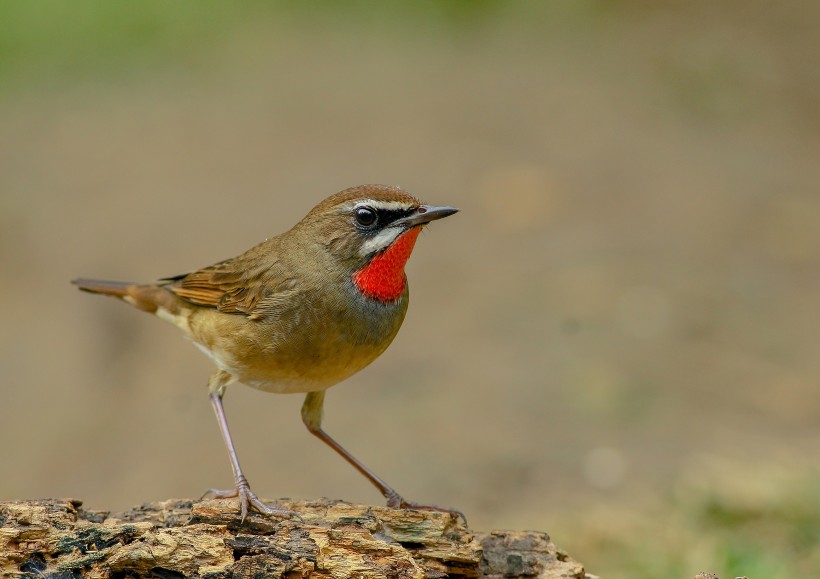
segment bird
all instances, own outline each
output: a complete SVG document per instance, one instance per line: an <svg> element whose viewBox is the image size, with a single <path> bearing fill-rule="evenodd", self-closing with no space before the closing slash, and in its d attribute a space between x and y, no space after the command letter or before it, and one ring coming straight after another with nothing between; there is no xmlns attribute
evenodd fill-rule
<svg viewBox="0 0 820 579"><path fill-rule="evenodd" d="M342 190L320 202L289 230L266 240L239 255L192 272L144 284L83 278L71 280L81 291L112 296L180 328L217 366L208 381L208 393L229 458L234 480L233 490L210 490L205 494L217 498L238 498L242 522L251 509L265 515L299 516L291 511L270 507L252 491L240 465L223 406L223 398L228 387L236 382L270 393L305 393L300 416L309 432L331 447L377 488L389 507L450 512L464 518L459 510L408 501L322 429L324 400L327 389L357 373L381 355L397 335L408 308L409 288L404 268L421 231L428 223L457 213L455 207L426 205L399 187L384 185L361 185Z"/></svg>

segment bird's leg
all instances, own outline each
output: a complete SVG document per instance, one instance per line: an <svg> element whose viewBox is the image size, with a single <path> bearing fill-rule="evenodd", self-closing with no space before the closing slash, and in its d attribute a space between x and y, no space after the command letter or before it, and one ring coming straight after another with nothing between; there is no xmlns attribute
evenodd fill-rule
<svg viewBox="0 0 820 579"><path fill-rule="evenodd" d="M460 510L433 505L421 504L405 500L402 496L382 479L346 450L336 441L327 434L321 427L325 391L308 392L301 410L303 422L311 433L327 444L347 461L376 487L383 495L387 501L387 506L393 508L404 508L448 512L456 515L462 518L466 524L466 517Z"/></svg>
<svg viewBox="0 0 820 579"><path fill-rule="evenodd" d="M231 490L221 490L211 489L205 494L220 498L229 498L238 497L240 502L241 520L244 522L250 507L266 515L300 516L294 512L280 509L272 509L259 499L256 494L251 491L249 484L240 467L236 452L228 426L223 406L222 400L226 387L232 379L231 375L226 372L219 370L212 375L209 381L209 395L219 426L222 437L228 452L235 483L235 488Z"/></svg>

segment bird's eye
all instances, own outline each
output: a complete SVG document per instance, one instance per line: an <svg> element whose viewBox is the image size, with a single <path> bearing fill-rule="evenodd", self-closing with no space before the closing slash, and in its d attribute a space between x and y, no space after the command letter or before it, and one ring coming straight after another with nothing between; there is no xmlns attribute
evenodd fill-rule
<svg viewBox="0 0 820 579"><path fill-rule="evenodd" d="M369 227L375 224L377 220L377 215L375 210L369 207L364 206L356 208L355 213L355 219L357 224L363 227Z"/></svg>

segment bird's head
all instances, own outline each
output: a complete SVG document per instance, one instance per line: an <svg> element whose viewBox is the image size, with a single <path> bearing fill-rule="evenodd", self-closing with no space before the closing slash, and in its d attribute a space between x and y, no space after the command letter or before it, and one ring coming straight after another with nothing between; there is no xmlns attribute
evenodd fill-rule
<svg viewBox="0 0 820 579"><path fill-rule="evenodd" d="M401 297L406 285L404 269L422 227L430 222L456 213L457 209L452 207L426 205L400 188L381 185L363 185L344 190L328 198L314 208L295 228L302 231L313 231L313 240L318 240L330 261L330 266L349 278L360 292L369 298L384 302L392 302Z"/></svg>

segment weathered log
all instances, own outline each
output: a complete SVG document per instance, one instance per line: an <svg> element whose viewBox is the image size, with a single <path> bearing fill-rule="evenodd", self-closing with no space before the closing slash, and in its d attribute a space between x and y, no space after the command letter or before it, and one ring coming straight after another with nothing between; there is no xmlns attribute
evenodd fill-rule
<svg viewBox="0 0 820 579"><path fill-rule="evenodd" d="M251 514L241 523L236 502L223 500L175 500L146 504L123 513L83 510L81 500L0 501L0 576L62 579L87 578L177 577L238 578L284 577L360 578L519 577L594 579L584 568L551 542L546 533L526 531L473 532L456 517L446 513L358 505L332 500L277 502L280 507L297 512L303 520L272 518Z"/></svg>

